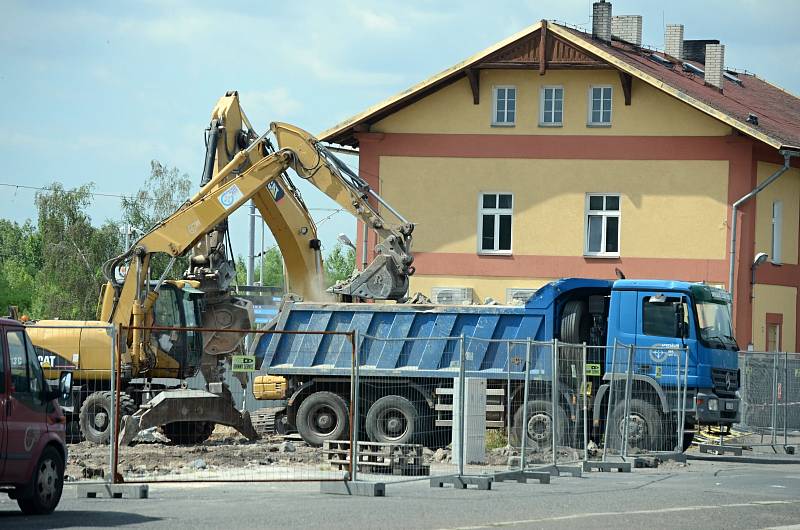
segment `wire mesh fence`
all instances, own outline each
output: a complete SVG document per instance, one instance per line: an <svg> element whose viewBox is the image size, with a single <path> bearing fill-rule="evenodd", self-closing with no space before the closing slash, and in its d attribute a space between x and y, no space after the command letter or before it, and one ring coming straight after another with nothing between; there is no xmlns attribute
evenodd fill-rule
<svg viewBox="0 0 800 530"><path fill-rule="evenodd" d="M680 452L684 451L685 436L688 363L688 348L670 345L642 346L616 344L612 347L610 360L605 377L608 382L604 433L603 460L613 455L622 457Z"/></svg>
<svg viewBox="0 0 800 530"><path fill-rule="evenodd" d="M359 339L357 380L357 421L354 426L354 439L358 441L355 453L355 476L361 480L420 480L434 476L451 475L458 472L462 454L454 452L464 431L458 419L463 416L465 389L463 377L464 342L461 337L389 338L362 335ZM434 373L409 375L403 367L416 365L418 360L425 356L439 358L439 367ZM482 409L480 420L486 417ZM472 393L479 397L484 394Z"/></svg>
<svg viewBox="0 0 800 530"><path fill-rule="evenodd" d="M149 348L137 358L135 353L117 351L116 388L114 394L116 430L112 435L114 478L117 482L136 483L169 482L233 482L340 481L350 477L349 450L351 435L351 400L349 379L353 366L353 334L348 332L290 332L286 331L150 327L145 330ZM266 371L257 370L266 355L280 355L287 351L312 361L320 348L340 352L335 366L348 376L325 387L305 388L288 376L277 375L270 371L281 362L270 362ZM276 424L287 415L286 398L298 391L292 418L298 434L278 428ZM159 360L167 370L176 358L196 368L182 372L183 378L167 378L165 370L157 371ZM259 400L266 398L270 404L283 403L283 407L270 408L272 417L260 418ZM194 339L197 359L180 358L181 353ZM206 353L214 349L213 344L227 344L233 346L215 357ZM156 361L143 370L147 355L156 355ZM140 377L126 377L125 368L127 361L134 365L129 372ZM253 345L246 354L240 346L246 342ZM128 400L136 404L133 410L125 409Z"/></svg>
<svg viewBox="0 0 800 530"><path fill-rule="evenodd" d="M115 412L113 395L114 387L114 368L117 332L113 326L100 324L90 325L61 325L35 322L26 326L26 331L31 341L36 359L41 367L47 385L54 389L62 372L72 372L72 390L65 399L59 398L59 404L63 414L63 424L55 424L48 427L57 430L64 429L68 450L65 466L65 481L85 483L110 480L112 465L112 450L109 444L111 427Z"/></svg>
<svg viewBox="0 0 800 530"><path fill-rule="evenodd" d="M747 351L739 353L741 412L741 420L737 427L739 431L753 434L742 442L748 446L770 446L796 444L800 431L800 354L785 352L758 352Z"/></svg>

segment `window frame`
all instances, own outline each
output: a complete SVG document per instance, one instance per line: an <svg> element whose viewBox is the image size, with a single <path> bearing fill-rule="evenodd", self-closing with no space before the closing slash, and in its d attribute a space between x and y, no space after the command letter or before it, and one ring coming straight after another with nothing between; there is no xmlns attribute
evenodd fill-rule
<svg viewBox="0 0 800 530"><path fill-rule="evenodd" d="M613 120L613 104L614 90L612 85L605 84L603 85L590 85L587 94L587 127L611 127ZM592 118L593 104L593 90L596 88L605 89L609 89L610 91L609 121L594 122ZM603 111L601 107L601 118ZM603 100L601 97L601 103Z"/></svg>
<svg viewBox="0 0 800 530"><path fill-rule="evenodd" d="M492 255L509 256L513 254L513 230L515 197L513 192L503 191L481 191L478 195L477 236L477 253L480 255ZM482 248L483 232L483 215L495 215L494 232L494 237L495 247L499 247L499 234L500 228L499 215L510 215L511 221L510 248L501 250L496 248L492 250ZM511 195L511 208L483 208L483 199L484 195L498 195L497 203L499 206L499 195Z"/></svg>
<svg viewBox="0 0 800 530"><path fill-rule="evenodd" d="M782 200L776 200L772 202L771 213L771 231L770 258L771 263L778 265L782 264L782 243L783 221L783 215Z"/></svg>
<svg viewBox="0 0 800 530"><path fill-rule="evenodd" d="M539 109L540 107L539 116L539 127L563 127L564 117L565 97L565 93L563 85L544 85L540 87ZM561 89L561 100L562 104L561 115L561 121L557 122L545 122L545 94L547 90L551 90L554 89ZM554 113L553 109L550 113Z"/></svg>
<svg viewBox="0 0 800 530"><path fill-rule="evenodd" d="M516 118L519 112L519 101L517 87L514 85L494 85L492 88L491 126L496 127L515 127L516 123ZM510 121L497 122L498 98L498 89L513 89L515 95L514 100L515 104L514 113L514 120L509 122ZM506 118L508 113L507 106L504 112Z"/></svg>
<svg viewBox="0 0 800 530"><path fill-rule="evenodd" d="M619 258L621 246L621 194L610 192L587 192L585 195L585 211L583 220L584 224L583 228L584 236L584 256L594 258ZM589 220L590 216L599 216L603 217L602 228L601 247L603 250L599 252L590 251L589 246ZM617 252L609 252L605 251L606 246L607 220L608 217L617 217ZM605 210L592 210L590 207L590 198L600 196L604 197L604 209L605 207L605 198L610 196L618 198L618 209L615 211Z"/></svg>

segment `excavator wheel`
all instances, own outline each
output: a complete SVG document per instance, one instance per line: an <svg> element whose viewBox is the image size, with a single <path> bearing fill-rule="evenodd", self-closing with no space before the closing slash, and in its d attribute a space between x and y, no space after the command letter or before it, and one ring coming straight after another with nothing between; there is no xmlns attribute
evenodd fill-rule
<svg viewBox="0 0 800 530"><path fill-rule="evenodd" d="M165 436L167 436L174 445L188 445L199 444L207 440L211 435L215 427L215 423L204 421L187 421L185 422L175 422L164 425L161 428Z"/></svg>
<svg viewBox="0 0 800 530"><path fill-rule="evenodd" d="M110 439L111 427L113 419L112 408L113 394L109 391L98 391L91 394L84 400L80 410L79 417L80 431L84 439L95 444L108 444ZM133 414L137 409L133 398L126 393L120 392L120 408L119 417Z"/></svg>

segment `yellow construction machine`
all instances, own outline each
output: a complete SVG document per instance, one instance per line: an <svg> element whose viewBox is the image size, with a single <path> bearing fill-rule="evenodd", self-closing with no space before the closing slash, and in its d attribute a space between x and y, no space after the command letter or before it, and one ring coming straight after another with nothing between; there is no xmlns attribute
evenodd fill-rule
<svg viewBox="0 0 800 530"><path fill-rule="evenodd" d="M129 444L142 429L159 426L174 443L197 443L207 439L216 423L233 427L250 439L257 437L247 412L238 410L222 377L231 355L242 352L244 332L223 331L251 329L253 319L252 304L231 294L236 265L231 257L227 218L251 198L278 242L286 266L287 290L296 299L319 301L353 298L402 300L405 296L413 269L410 251L412 226L387 205L368 185L307 132L286 123L272 123L268 131L258 136L241 109L237 92L228 92L215 106L206 139L207 151L200 190L173 213L136 241L125 253L109 261L103 269L108 281L101 290L97 321L40 320L27 328L48 377L56 378L63 369L74 371L74 392L67 408L85 440L106 444L110 438L112 418L112 325L121 357L119 410L122 420L121 441ZM320 245L313 219L286 171L290 169L328 195L344 209L361 219L381 237L374 260L361 272L325 292ZM158 279L151 274L151 261L159 252L170 256L169 264ZM190 255L189 266L180 279L167 279L177 258ZM188 389L184 381L201 371L207 389ZM395 215L399 222L390 227L380 213L380 205Z"/></svg>

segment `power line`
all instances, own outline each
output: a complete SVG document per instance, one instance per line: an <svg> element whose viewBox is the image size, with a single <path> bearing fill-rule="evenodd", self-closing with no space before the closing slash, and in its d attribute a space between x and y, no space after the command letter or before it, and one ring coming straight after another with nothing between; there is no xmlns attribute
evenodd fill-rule
<svg viewBox="0 0 800 530"><path fill-rule="evenodd" d="M156 201L157 199L152 197L135 195L137 196L132 196L102 192L97 192L87 191L86 194L95 197L118 198L120 199L146 201ZM53 192L57 190L52 187L41 187L18 184L0 183L0 186L29 190ZM309 211L325 211L337 213L342 209L328 208L308 208ZM65 193L79 193L79 190L61 190Z"/></svg>

